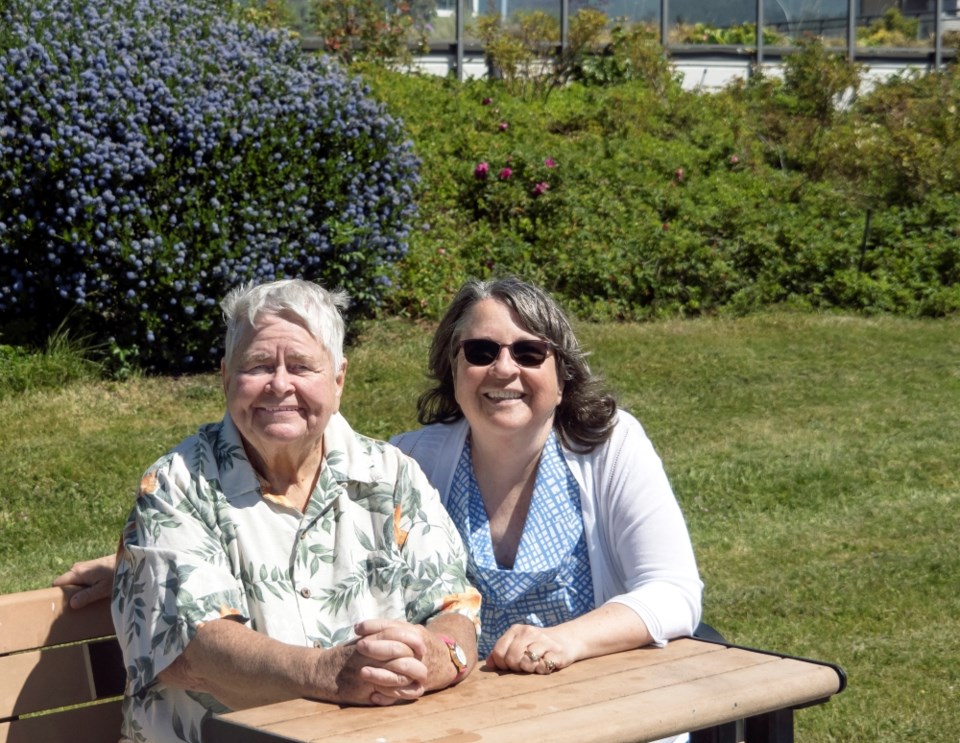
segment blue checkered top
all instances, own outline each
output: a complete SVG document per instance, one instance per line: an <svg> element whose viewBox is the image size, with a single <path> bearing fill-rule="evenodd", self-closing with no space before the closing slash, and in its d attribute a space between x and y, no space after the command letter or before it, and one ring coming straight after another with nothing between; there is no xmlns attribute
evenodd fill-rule
<svg viewBox="0 0 960 743"><path fill-rule="evenodd" d="M483 596L481 612L482 633L478 647L480 659L487 656L498 638L513 624L520 623L546 627L560 624L594 609L593 586L581 512L579 488L566 463L555 433L551 432L540 460L530 507L513 568L505 570L497 564L493 552L488 518L473 471L469 436L463 449L452 483L447 508L468 549L468 578Z"/></svg>

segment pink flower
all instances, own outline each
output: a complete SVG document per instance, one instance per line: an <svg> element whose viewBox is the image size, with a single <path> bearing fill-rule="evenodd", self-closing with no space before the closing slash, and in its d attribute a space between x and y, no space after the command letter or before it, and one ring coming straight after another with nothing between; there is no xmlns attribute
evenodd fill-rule
<svg viewBox="0 0 960 743"><path fill-rule="evenodd" d="M685 179L685 172L682 167L676 169L675 173L675 177L676 181L681 182Z"/></svg>
<svg viewBox="0 0 960 743"><path fill-rule="evenodd" d="M492 104L492 98L488 97L486 97L482 99L482 105L487 106Z"/></svg>
<svg viewBox="0 0 960 743"><path fill-rule="evenodd" d="M483 180L486 179L489 172L489 167L488 163L484 162L480 162L474 169L474 177L479 180Z"/></svg>
<svg viewBox="0 0 960 743"><path fill-rule="evenodd" d="M499 122L499 131L503 132L508 130L509 126L508 122L504 121Z"/></svg>
<svg viewBox="0 0 960 743"><path fill-rule="evenodd" d="M442 255L446 255L446 250L442 247L438 249L438 254L442 256Z"/></svg>
<svg viewBox="0 0 960 743"><path fill-rule="evenodd" d="M734 165L738 164L739 160L738 156L734 154L730 156L729 161L730 165Z"/></svg>
<svg viewBox="0 0 960 743"><path fill-rule="evenodd" d="M558 167L556 163L552 158L548 157L544 160L544 166L548 168L553 168Z"/></svg>
<svg viewBox="0 0 960 743"><path fill-rule="evenodd" d="M532 188L532 194L534 197L538 197L544 194L549 188L549 184L546 182L539 182Z"/></svg>
<svg viewBox="0 0 960 743"><path fill-rule="evenodd" d="M508 180L512 177L513 172L511 168L507 167L501 169L498 174L498 178L503 181Z"/></svg>

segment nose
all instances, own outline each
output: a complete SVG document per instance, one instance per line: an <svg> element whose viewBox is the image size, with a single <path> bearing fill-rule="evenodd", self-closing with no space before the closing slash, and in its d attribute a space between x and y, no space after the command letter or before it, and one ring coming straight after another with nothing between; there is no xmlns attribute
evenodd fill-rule
<svg viewBox="0 0 960 743"><path fill-rule="evenodd" d="M509 376L515 374L519 366L513 358L507 346L502 346L497 357L490 366L490 370L497 375L502 376Z"/></svg>
<svg viewBox="0 0 960 743"><path fill-rule="evenodd" d="M290 377L284 365L280 365L275 368L268 384L275 394L282 394L287 392L291 388Z"/></svg>

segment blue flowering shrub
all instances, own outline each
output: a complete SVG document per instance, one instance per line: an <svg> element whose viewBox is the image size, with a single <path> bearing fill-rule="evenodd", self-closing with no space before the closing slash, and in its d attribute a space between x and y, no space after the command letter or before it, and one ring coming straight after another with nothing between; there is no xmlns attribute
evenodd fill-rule
<svg viewBox="0 0 960 743"><path fill-rule="evenodd" d="M228 289L243 281L299 276L348 289L359 313L376 307L389 287L393 264L405 254L419 168L399 121L389 116L360 83L324 57L304 55L295 36L232 19L220 4L203 0L5 0L0 18L0 319L7 342L44 338L64 321L128 358L133 354L146 367L167 370L207 369L219 358L221 329L218 302Z"/></svg>

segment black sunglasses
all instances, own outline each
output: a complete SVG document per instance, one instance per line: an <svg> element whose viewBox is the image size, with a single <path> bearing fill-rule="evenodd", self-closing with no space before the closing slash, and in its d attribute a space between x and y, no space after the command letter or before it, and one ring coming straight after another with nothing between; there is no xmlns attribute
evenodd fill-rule
<svg viewBox="0 0 960 743"><path fill-rule="evenodd" d="M466 362L475 366L489 366L497 360L503 347L508 349L513 360L521 367L533 367L540 366L546 359L552 346L549 342L541 340L520 340L510 344L503 344L487 339L468 339L460 342L460 347L463 351Z"/></svg>

